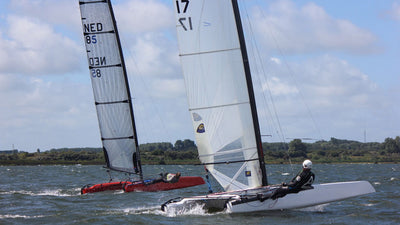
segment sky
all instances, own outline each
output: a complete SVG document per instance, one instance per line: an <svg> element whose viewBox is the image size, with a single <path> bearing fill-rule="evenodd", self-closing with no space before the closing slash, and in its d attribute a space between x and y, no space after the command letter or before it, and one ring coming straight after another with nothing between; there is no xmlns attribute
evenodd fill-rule
<svg viewBox="0 0 400 225"><path fill-rule="evenodd" d="M280 141L290 142L294 137L305 140L328 140L332 137L365 142L382 142L388 137L400 136L400 56L400 0L327 1L319 0L245 0L240 2L250 57L261 130L263 141L271 142ZM16 149L29 152L49 150L53 148L100 147L101 143L81 26L78 0L5 0L0 2L0 150ZM168 142L194 138L178 53L173 6L174 0L112 0L123 48L132 93L139 143Z"/></svg>

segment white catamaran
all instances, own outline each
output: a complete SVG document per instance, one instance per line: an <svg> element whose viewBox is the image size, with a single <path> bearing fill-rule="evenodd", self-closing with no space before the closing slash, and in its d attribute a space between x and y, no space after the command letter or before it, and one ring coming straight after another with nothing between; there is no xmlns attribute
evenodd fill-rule
<svg viewBox="0 0 400 225"><path fill-rule="evenodd" d="M319 184L313 185L313 189L304 190L297 193L274 199L268 197L279 185L268 185L258 120L246 47L237 0L173 0L176 13L176 25L181 62L192 120L200 159L206 168L225 190L225 192L185 198L172 199L161 206L162 210L188 210L192 207L200 205L208 211L219 210L226 210L230 212L242 212L289 209L307 207L371 193L375 191L371 184L366 181L359 181Z"/></svg>
<svg viewBox="0 0 400 225"><path fill-rule="evenodd" d="M181 188L204 184L204 180L200 177L181 176L176 182L168 182L168 179L144 179L142 170L131 97L125 64L115 19L110 0L80 0L79 2L81 13L82 25L95 102L103 147L107 168L116 171L137 175L135 180L120 181L89 185L82 188L81 193L86 193L103 191L108 190L119 190L123 189L128 192L133 191L157 191Z"/></svg>

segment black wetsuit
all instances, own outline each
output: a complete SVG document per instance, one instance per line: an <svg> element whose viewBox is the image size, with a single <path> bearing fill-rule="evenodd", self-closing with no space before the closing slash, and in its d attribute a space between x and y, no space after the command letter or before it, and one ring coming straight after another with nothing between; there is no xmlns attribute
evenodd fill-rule
<svg viewBox="0 0 400 225"><path fill-rule="evenodd" d="M301 190L302 189L306 189L311 186L314 181L315 177L314 173L309 169L304 169L298 173L291 181L287 186L290 188L288 189L297 189Z"/></svg>
<svg viewBox="0 0 400 225"><path fill-rule="evenodd" d="M312 173L310 169L304 169L298 173L291 181L289 184L283 184L280 188L276 189L274 193L272 194L271 198L274 199L285 196L286 194L291 193L297 193L302 190L307 189L312 189L312 183L314 182L315 176L313 172Z"/></svg>

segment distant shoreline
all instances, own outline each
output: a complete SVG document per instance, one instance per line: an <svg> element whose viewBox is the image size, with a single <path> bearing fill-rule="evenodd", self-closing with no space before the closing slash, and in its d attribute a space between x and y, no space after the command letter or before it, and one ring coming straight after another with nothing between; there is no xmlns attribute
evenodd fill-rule
<svg viewBox="0 0 400 225"><path fill-rule="evenodd" d="M295 139L288 143L263 143L262 147L264 151L264 159L266 164L287 164L291 161L294 165L300 163L305 159L309 159L316 163L370 163L374 164L383 163L393 163L397 164L400 160L400 135L395 138L386 138L384 143L373 142L363 143L357 141L343 140L332 138L328 141L318 141L314 143L305 143L300 139ZM105 165L104 153L102 148L60 148L41 152L38 148L36 153L30 153L16 150L4 151L0 151L0 165L69 165L73 164L92 165ZM141 144L139 147L140 151L140 157L142 165L173 165L200 164L198 157L197 147L193 141L187 139L183 141L179 140L174 144L166 142ZM230 146L238 149L242 147L241 146Z"/></svg>

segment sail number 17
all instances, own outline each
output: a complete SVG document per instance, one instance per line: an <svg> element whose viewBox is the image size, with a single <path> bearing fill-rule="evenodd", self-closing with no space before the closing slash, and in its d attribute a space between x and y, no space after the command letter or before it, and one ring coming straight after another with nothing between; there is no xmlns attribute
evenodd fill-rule
<svg viewBox="0 0 400 225"><path fill-rule="evenodd" d="M192 30L193 30L192 22L191 17L180 17L178 20L180 24L185 31ZM186 13L187 9L189 5L189 0L177 0L176 2L176 6L177 12L179 14L183 13L182 14Z"/></svg>

